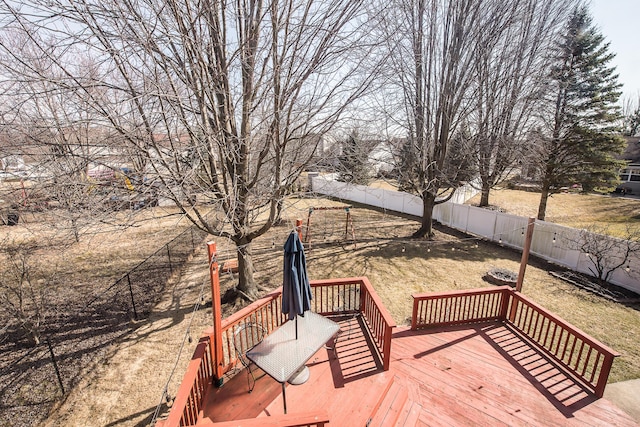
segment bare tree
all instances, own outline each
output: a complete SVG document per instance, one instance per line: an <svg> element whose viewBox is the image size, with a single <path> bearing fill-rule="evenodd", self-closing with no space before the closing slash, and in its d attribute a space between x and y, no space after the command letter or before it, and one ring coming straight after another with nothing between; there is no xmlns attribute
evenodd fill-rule
<svg viewBox="0 0 640 427"><path fill-rule="evenodd" d="M610 237L608 227L592 226L580 234L579 238L572 240L568 240L568 245L570 249L578 250L586 255L590 263L589 269L593 276L597 278L601 284L607 283L611 277L613 273L621 269L628 269L630 261L635 255L640 254L640 229L628 226L623 238L618 238Z"/></svg>
<svg viewBox="0 0 640 427"><path fill-rule="evenodd" d="M51 61L64 78L52 82L71 99L85 100L99 118L98 123L117 133L120 149L134 158L144 186L173 201L188 219L211 234L230 238L237 245L239 265L239 292L253 299L257 294L251 248L252 240L266 232L277 218L278 204L312 157L318 136L324 135L358 97L364 93L375 74L367 65L369 44L358 42L366 35L359 17L362 1L343 0L292 2L249 0L228 3L215 0L196 1L148 0L139 2L103 1L32 0L24 2L23 10L4 2L3 31L20 32L37 52ZM0 47L11 60L4 67L25 61L0 40ZM91 68L74 67L74 61L83 54L91 58ZM24 79L42 79L42 74L32 67Z"/></svg>
<svg viewBox="0 0 640 427"><path fill-rule="evenodd" d="M5 240L0 245L0 257L4 266L0 274L0 305L5 323L10 325L15 323L17 327L27 334L36 346L40 343L42 330L49 310L47 306L49 298L55 293L54 281L50 278L45 277L40 270L37 258L33 256L36 246L28 242L9 241Z"/></svg>
<svg viewBox="0 0 640 427"><path fill-rule="evenodd" d="M51 225L65 232L70 231L76 242L97 223L110 222L111 202L128 196L130 191L123 185L116 185L116 171L107 167L109 146L113 140L105 128L99 126L99 117L87 100L73 96L61 82L65 81L65 75L57 65L59 57L41 55L29 38L22 33L14 31L5 33L4 44L6 49L0 58L6 80L2 82L5 100L2 113L2 126L11 136L10 151L19 156L30 166L23 178L27 183L24 193L25 202L21 208L49 208L48 213L56 218ZM91 177L92 168L101 167L109 172L114 179L108 180ZM76 58L83 70L91 70L92 63ZM55 44L51 41L41 41L49 52L55 52ZM12 61L18 55L23 62Z"/></svg>
<svg viewBox="0 0 640 427"><path fill-rule="evenodd" d="M478 38L487 24L483 2L467 0L460 1L399 0L390 2L378 26L385 34L390 58L389 81L397 90L398 104L388 106L407 136L404 160L408 162L400 170L404 188L410 189L423 200L423 214L420 228L414 233L414 237L432 236L432 217L434 205L447 201L461 181L458 169L448 167L451 141L466 114L470 99L471 73Z"/></svg>
<svg viewBox="0 0 640 427"><path fill-rule="evenodd" d="M527 136L535 122L536 111L544 99L543 92L545 81L544 76L550 64L548 52L573 0L516 0L508 2L498 2L488 9L491 13L492 29L480 33L474 61L475 108L470 117L474 146L475 160L482 187L480 206L488 206L490 190L509 176L512 171L518 167L527 143Z"/></svg>

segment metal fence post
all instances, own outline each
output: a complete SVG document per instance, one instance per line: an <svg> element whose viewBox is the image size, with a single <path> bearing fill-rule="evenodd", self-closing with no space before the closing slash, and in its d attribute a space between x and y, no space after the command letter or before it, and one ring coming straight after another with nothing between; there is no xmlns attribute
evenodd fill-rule
<svg viewBox="0 0 640 427"><path fill-rule="evenodd" d="M47 337L46 340L51 359L58 381L61 390L63 395L65 394L65 390L64 387L60 373L52 346L49 339Z"/></svg>
<svg viewBox="0 0 640 427"><path fill-rule="evenodd" d="M166 245L168 261L171 274L173 271L171 259L169 244Z"/></svg>
<svg viewBox="0 0 640 427"><path fill-rule="evenodd" d="M136 308L134 296L132 288L132 286L129 273L127 273L127 278L130 294L132 306L134 314L134 319L137 320L138 320L137 310Z"/></svg>

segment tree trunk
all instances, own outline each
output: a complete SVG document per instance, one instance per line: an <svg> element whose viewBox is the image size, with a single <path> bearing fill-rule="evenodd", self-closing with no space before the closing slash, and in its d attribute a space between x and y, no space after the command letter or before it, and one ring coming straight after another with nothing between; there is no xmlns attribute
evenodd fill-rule
<svg viewBox="0 0 640 427"><path fill-rule="evenodd" d="M543 184L541 190L541 196L538 210L537 219L543 221L544 221L546 213L547 203L549 195L549 185L547 184Z"/></svg>
<svg viewBox="0 0 640 427"><path fill-rule="evenodd" d="M421 223L421 227L411 236L417 238L422 238L426 237L430 239L434 236L432 226L432 222L433 210L435 206L435 197L431 192L427 192L422 196L423 206L423 211Z"/></svg>
<svg viewBox="0 0 640 427"><path fill-rule="evenodd" d="M489 196L491 187L489 181L487 180L483 180L482 182L481 197L479 205L479 207L485 207L489 206Z"/></svg>
<svg viewBox="0 0 640 427"><path fill-rule="evenodd" d="M237 289L246 298L253 301L258 298L258 289L254 279L254 269L252 259L252 245L250 242L242 245L238 245L238 267L239 281Z"/></svg>

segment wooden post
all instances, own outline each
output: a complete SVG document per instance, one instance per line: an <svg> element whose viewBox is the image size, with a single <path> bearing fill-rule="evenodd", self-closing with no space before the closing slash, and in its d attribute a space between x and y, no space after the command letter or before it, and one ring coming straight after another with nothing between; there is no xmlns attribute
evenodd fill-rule
<svg viewBox="0 0 640 427"><path fill-rule="evenodd" d="M213 328L212 359L214 363L214 368L215 386L222 386L222 374L223 358L221 334L221 318L222 314L221 309L221 302L219 274L219 266L217 260L216 242L207 242L209 265L211 286L212 298Z"/></svg>
<svg viewBox="0 0 640 427"><path fill-rule="evenodd" d="M166 244L166 247L168 260L170 271L170 273L173 273L173 269L171 259L169 244Z"/></svg>
<svg viewBox="0 0 640 427"><path fill-rule="evenodd" d="M311 247L310 238L312 237L310 236L311 230L311 216L315 208L311 207L310 206L308 213L307 222L307 226L305 239L303 242L307 243L309 248Z"/></svg>
<svg viewBox="0 0 640 427"><path fill-rule="evenodd" d="M347 240L348 236L349 229L349 225L351 228L351 236L354 244L354 248L357 249L357 245L355 237L355 232L351 215L350 210L351 206L345 208L347 216L346 218L345 231L345 235L344 239Z"/></svg>
<svg viewBox="0 0 640 427"><path fill-rule="evenodd" d="M295 225L298 236L301 242L303 241L302 226L302 219L296 219L296 221Z"/></svg>
<svg viewBox="0 0 640 427"><path fill-rule="evenodd" d="M528 223L521 261L519 273L517 278L516 287L516 291L519 292L521 291L526 268L528 260L534 227L535 221L536 219L533 217L529 217Z"/></svg>
<svg viewBox="0 0 640 427"><path fill-rule="evenodd" d="M128 285L130 292L130 296L132 304L132 306L134 314L134 320L138 320L137 310L136 308L134 296L132 288L132 284L130 279L130 275L128 272L126 276L127 278Z"/></svg>

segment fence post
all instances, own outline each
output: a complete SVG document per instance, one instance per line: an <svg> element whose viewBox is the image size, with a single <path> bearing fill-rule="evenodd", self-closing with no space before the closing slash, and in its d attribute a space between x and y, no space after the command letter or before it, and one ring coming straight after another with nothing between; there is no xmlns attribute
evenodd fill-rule
<svg viewBox="0 0 640 427"><path fill-rule="evenodd" d="M134 320L138 320L137 310L136 308L134 296L132 289L132 286L129 273L127 273L126 278L127 276L128 286L129 288L131 301L134 314Z"/></svg>
<svg viewBox="0 0 640 427"><path fill-rule="evenodd" d="M170 270L170 273L173 273L172 263L171 260L169 244L167 243L166 245L168 261Z"/></svg>
<svg viewBox="0 0 640 427"><path fill-rule="evenodd" d="M194 238L193 227L190 227L191 240L192 244L192 251L195 250L195 243Z"/></svg>
<svg viewBox="0 0 640 427"><path fill-rule="evenodd" d="M219 267L217 260L217 247L215 242L207 242L207 246L211 287L212 297L213 331L213 341L211 344L212 358L214 362L214 385L221 388L223 381L223 357L222 338L221 333L222 329L221 322L222 314L220 294Z"/></svg>
<svg viewBox="0 0 640 427"><path fill-rule="evenodd" d="M46 340L50 355L51 359L58 381L61 390L63 395L65 394L65 390L64 387L60 373L52 346L48 337Z"/></svg>

